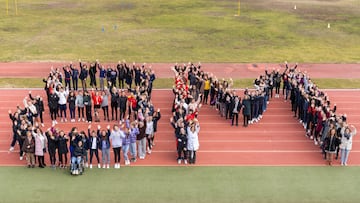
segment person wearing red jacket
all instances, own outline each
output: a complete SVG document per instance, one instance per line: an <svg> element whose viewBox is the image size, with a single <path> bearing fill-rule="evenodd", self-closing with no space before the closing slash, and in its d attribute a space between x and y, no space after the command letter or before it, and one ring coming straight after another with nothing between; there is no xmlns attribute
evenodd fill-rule
<svg viewBox="0 0 360 203"><path fill-rule="evenodd" d="M102 100L103 100L101 95L100 95L98 91L94 92L93 90L91 94L91 95L94 106L94 110L95 122L100 122L99 116L99 112L98 112L101 106Z"/></svg>

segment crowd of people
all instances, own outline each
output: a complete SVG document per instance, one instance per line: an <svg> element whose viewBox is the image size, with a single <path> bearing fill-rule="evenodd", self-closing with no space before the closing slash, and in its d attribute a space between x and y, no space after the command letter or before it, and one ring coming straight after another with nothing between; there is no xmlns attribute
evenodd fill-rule
<svg viewBox="0 0 360 203"><path fill-rule="evenodd" d="M67 156L70 152L71 169L81 160L91 168L94 154L96 159L98 167L110 168L110 148L113 148L115 168L120 168L120 154L122 150L125 165L135 162L137 158L145 160L146 154L151 154L158 122L161 117L160 109L156 110L151 100L152 83L155 79L155 72L144 64L140 66L134 63L131 67L124 62L119 62L115 68L108 65L107 69L97 61L88 65L79 61L80 72L73 63L62 68L64 75L59 68L52 68L48 76L44 81L48 107L52 123L51 127L45 129L43 114L45 110L43 98L39 95L33 97L30 90L29 97L23 98L24 107L17 106L17 110L13 113L10 109L9 116L12 121L13 131L13 139L9 150L14 151L14 147L17 141L20 147L20 160L22 160L25 152L28 167L35 167L36 158L40 168L45 168L44 155L49 153L51 168L65 168L69 164ZM68 117L71 122L88 122L88 132L80 131L77 127L73 127L69 133L57 127L59 117L61 122L67 122ZM100 123L100 109L102 109L104 121L113 122L112 126L108 125L105 129L98 125L96 130L92 130L92 121ZM82 90L78 90L78 77L82 82ZM99 70L100 87L97 86L97 70ZM86 79L90 77L90 89L87 88ZM111 108L111 120L109 114L109 103ZM99 158L99 149L101 153L101 162ZM134 80L135 86L131 88ZM73 85L71 89L71 79ZM130 150L130 158L128 155Z"/></svg>
<svg viewBox="0 0 360 203"><path fill-rule="evenodd" d="M45 167L44 156L48 152L52 168L58 165L61 169L68 164L68 155L70 151L71 163L75 163L80 161L77 157L81 156L91 169L94 154L99 168L110 168L110 148L114 150L115 168L120 168L120 154L122 150L125 165L135 162L137 157L144 160L146 153L151 154L157 129L157 123L161 117L160 110L156 111L151 101L152 84L156 77L154 71L145 64L139 66L134 63L130 66L124 61L119 63L114 67L110 66L106 68L97 60L93 63L87 64L79 61L80 70L72 63L62 68L52 68L48 76L44 81L49 112L53 125L45 131L43 114L45 110L43 98L38 95L34 97L31 93L23 100L24 108L17 106L16 112L9 111L9 116L13 123L13 138L10 149L12 152L17 141L20 146L20 160L26 152L28 167L34 167L36 155L40 167ZM297 69L297 64L291 69L285 61L286 69L282 72L278 69L267 70L254 80L254 89L245 89L243 97L239 96L234 88L232 78L219 80L214 74L203 71L200 63L196 65L192 63L180 65L176 64L172 67L175 77L173 89L174 99L170 122L174 129L176 141L177 159L178 164L196 164L196 153L199 149L199 140L200 124L197 117L203 105L208 105L217 110L220 116L231 120L231 126L239 126L239 114L243 113L243 127L259 122L267 108L271 98L280 98L282 86L282 94L285 106L290 99L291 109L306 131L306 136L313 140L315 145L319 145L328 164L332 166L333 158L337 159L341 155L341 165L347 165L348 156L352 148L352 140L356 133L356 127L348 124L346 114L336 114L336 104L332 105L327 94L319 89L311 80L307 73ZM67 122L68 117L73 122L87 122L89 126L87 133L80 131L75 127L68 133L56 127L59 117L61 122ZM92 130L92 122L101 122L100 116L107 122L114 121L115 125L102 128L99 124L96 130ZM78 80L80 78L82 89L78 89ZM100 162L98 150L102 152ZM90 84L88 89L87 82L90 77ZM128 155L130 150L130 159Z"/></svg>
<svg viewBox="0 0 360 203"><path fill-rule="evenodd" d="M341 165L347 166L347 163L349 154L352 148L352 140L356 133L356 128L352 125L348 124L346 114L337 114L336 104L332 105L329 96L319 88L311 79L307 73L296 69L296 66L289 70L286 62L286 69L282 76L283 77L284 85L286 91L285 100L287 100L290 92L291 109L294 115L304 127L306 137L313 140L315 145L319 145L326 160L328 165L332 165L334 157L338 159L340 150L341 152Z"/></svg>

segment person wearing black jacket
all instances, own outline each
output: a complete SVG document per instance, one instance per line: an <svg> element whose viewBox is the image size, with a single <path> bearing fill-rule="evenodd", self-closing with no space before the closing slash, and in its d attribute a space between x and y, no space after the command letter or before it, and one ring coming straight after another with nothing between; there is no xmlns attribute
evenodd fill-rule
<svg viewBox="0 0 360 203"><path fill-rule="evenodd" d="M118 66L117 64L118 75L119 85L119 89L123 89L125 88L124 84L124 80L126 75L125 76L126 71L125 69L126 63L125 65L123 64L119 61Z"/></svg>
<svg viewBox="0 0 360 203"><path fill-rule="evenodd" d="M133 63L133 68L131 68L127 66L125 66L126 72L125 76L126 82L127 85L129 89L131 89L133 76L134 74L133 70L135 67L135 63Z"/></svg>
<svg viewBox="0 0 360 203"><path fill-rule="evenodd" d="M93 130L92 132L91 129L91 125L89 125L88 128L88 147L90 151L90 170L93 166L92 165L92 161L94 154L98 164L98 168L100 168L101 167L99 157L99 153L98 151L100 147L100 137L97 136L100 135L100 130L99 128L97 133Z"/></svg>
<svg viewBox="0 0 360 203"><path fill-rule="evenodd" d="M80 73L79 78L81 81L83 90L84 92L87 88L86 80L88 76L88 70L87 66L82 64L81 59L79 63L80 65L81 70Z"/></svg>
<svg viewBox="0 0 360 203"><path fill-rule="evenodd" d="M47 138L48 142L48 152L50 157L51 167L51 168L55 169L56 168L55 163L56 165L56 160L55 153L56 155L56 150L58 147L58 138L54 133L54 129L52 128L53 129L48 129L45 134Z"/></svg>
<svg viewBox="0 0 360 203"><path fill-rule="evenodd" d="M72 65L72 62L70 65L70 68L72 72L71 72L73 87L76 92L78 89L78 82L79 74L79 70Z"/></svg>
<svg viewBox="0 0 360 203"><path fill-rule="evenodd" d="M236 95L232 98L230 107L230 111L232 114L232 124L231 124L233 127L234 123L234 119L236 123L236 126L238 126L238 115L240 111L242 106L241 103L241 99L237 96Z"/></svg>
<svg viewBox="0 0 360 203"><path fill-rule="evenodd" d="M76 104L75 106L76 97L73 91L71 91L67 99L67 102L69 106L70 114L71 122L75 122L75 114Z"/></svg>
<svg viewBox="0 0 360 203"><path fill-rule="evenodd" d="M333 155L336 154L337 148L338 144L339 146L340 141L336 134L337 133L335 128L334 128L332 129L331 129L327 137L325 138L324 143L324 148L326 153L327 163L327 164L331 166L332 164L333 159Z"/></svg>
<svg viewBox="0 0 360 203"><path fill-rule="evenodd" d="M122 89L121 94L118 99L119 115L119 120L123 121L125 118L126 109L127 105L127 97L124 90L123 91Z"/></svg>
<svg viewBox="0 0 360 203"><path fill-rule="evenodd" d="M68 140L68 136L66 135L65 135L64 131L60 131L58 139L58 150L59 160L60 168L65 168L67 163L67 159L68 149L67 144Z"/></svg>
<svg viewBox="0 0 360 203"><path fill-rule="evenodd" d="M44 105L42 97L41 98L38 94L35 99L33 96L32 98L31 92L30 90L29 94L29 98L33 101L35 101L34 105L36 108L38 114L40 118L40 120L42 127L44 127L43 116L44 109Z"/></svg>
<svg viewBox="0 0 360 203"><path fill-rule="evenodd" d="M65 88L68 87L68 89L71 89L71 81L70 83L71 79L71 69L67 66L63 67L63 68L65 79Z"/></svg>
<svg viewBox="0 0 360 203"><path fill-rule="evenodd" d="M245 95L245 96L242 102L243 111L244 123L243 122L244 127L247 127L249 123L251 112L251 103L248 95Z"/></svg>
<svg viewBox="0 0 360 203"><path fill-rule="evenodd" d="M49 102L48 100L48 105L49 109L52 122L53 125L57 124L56 117L57 119L58 106L59 96L52 91L51 91L48 98Z"/></svg>
<svg viewBox="0 0 360 203"><path fill-rule="evenodd" d="M187 136L184 128L180 128L180 131L176 134L177 142L177 147L178 159L177 157L178 164L181 164L182 161L184 161L184 164L187 164Z"/></svg>
<svg viewBox="0 0 360 203"><path fill-rule="evenodd" d="M75 167L81 164L82 159L86 156L86 151L82 141L75 142L75 137L72 137L72 144L74 148L73 155L71 158L71 170L73 174L77 174L79 173L78 168Z"/></svg>
<svg viewBox="0 0 360 203"><path fill-rule="evenodd" d="M97 88L96 77L98 62L98 61L97 59L95 63L91 63L90 66L89 70L90 82L90 86L93 88Z"/></svg>
<svg viewBox="0 0 360 203"><path fill-rule="evenodd" d="M117 107L118 109L119 103L118 105L119 97L120 97L118 92L116 88L117 87L113 87L111 90L111 110L112 120L114 120L114 111L115 113L115 120L118 120L118 112Z"/></svg>
<svg viewBox="0 0 360 203"><path fill-rule="evenodd" d="M86 116L86 122L91 123L92 121L92 114L91 110L92 104L91 100L92 100L90 95L88 91L85 91L84 94L83 98L83 102L85 106Z"/></svg>

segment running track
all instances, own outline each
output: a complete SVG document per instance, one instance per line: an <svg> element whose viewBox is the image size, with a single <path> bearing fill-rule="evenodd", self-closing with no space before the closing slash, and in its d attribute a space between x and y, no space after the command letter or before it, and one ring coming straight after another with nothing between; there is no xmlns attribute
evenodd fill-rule
<svg viewBox="0 0 360 203"><path fill-rule="evenodd" d="M297 165L324 165L319 148L304 136L304 130L297 120L292 117L289 102L285 103L282 98L271 100L267 111L260 122L247 128L230 126L230 122L220 117L215 110L206 105L202 107L199 118L201 129L199 137L200 143L200 149L198 153L197 165L211 166L222 165L229 165L233 166L242 165L280 165L284 166ZM156 145L152 154L144 160L140 160L134 165L149 166L171 166L176 164L175 140L173 130L169 123L173 94L168 90L154 90L153 98L156 108L160 108L163 116L158 125L158 132L156 136ZM7 113L9 109L15 110L16 104L21 104L23 99L27 94L29 90L0 89L0 165L25 165L24 161L19 161L17 152L8 153L9 146L12 136L11 124ZM264 71L264 67L279 68L280 64L202 64L205 70L214 73L217 77L250 78L255 78ZM358 64L302 64L298 67L307 71L313 78L357 78L360 74L360 68ZM347 113L349 122L353 124L360 130L360 111L357 107L360 103L360 90L343 91L333 90L327 90L332 102L338 105L338 113ZM56 67L68 63L0 63L0 77L15 77L19 78L32 77L38 78L47 75L50 65ZM356 135L350 156L349 165L360 165L360 138ZM173 76L169 68L172 64L152 64L159 77L169 78ZM87 123L62 123L57 126L67 131L75 125L81 130L87 130ZM45 129L50 127L48 111L45 111ZM40 94L45 98L44 90L33 90L33 95ZM104 127L109 123L99 123ZM241 90L238 95L242 95ZM97 124L93 124L94 129Z"/></svg>
<svg viewBox="0 0 360 203"><path fill-rule="evenodd" d="M220 117L215 110L205 105L201 110L199 118L201 129L199 137L200 143L200 149L198 153L197 165L209 165L213 166L220 165L287 165L323 165L324 163L318 147L313 145L311 141L304 136L304 130L297 120L293 118L290 109L289 102L285 103L282 98L271 100L267 111L259 123L252 125L247 128L240 127L231 127L230 122ZM140 166L146 165L166 166L177 165L176 158L174 135L172 127L169 124L172 100L172 92L168 90L155 90L153 98L156 107L161 108L162 118L159 123L158 132L156 135L156 145L152 154L148 156L145 160L139 160L135 165ZM21 103L21 101L28 91L26 90L11 90L1 89L0 93L3 97L0 97L0 124L2 127L0 130L0 165L24 165L25 161L19 161L18 157L18 153L14 152L9 154L8 151L11 138L11 124L7 113L8 109L14 109L17 103ZM339 112L346 112L349 118L349 122L355 124L358 129L360 129L360 111L357 107L360 103L360 91L329 91L327 92L338 106ZM349 165L360 165L360 142L357 136L354 142L353 150L350 155ZM58 127L65 130L69 130L75 123L59 123ZM87 130L87 124L85 123L76 123L80 130ZM46 129L50 126L49 115L45 113ZM44 90L32 90L34 95L39 94L44 96ZM102 122L101 124L104 128L107 124ZM97 124L94 122L93 127L95 128ZM238 94L243 94L240 90Z"/></svg>

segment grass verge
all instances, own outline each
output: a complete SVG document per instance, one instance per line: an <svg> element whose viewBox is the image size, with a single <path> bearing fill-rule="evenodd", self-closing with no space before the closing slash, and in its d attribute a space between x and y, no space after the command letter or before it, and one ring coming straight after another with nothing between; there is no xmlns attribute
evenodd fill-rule
<svg viewBox="0 0 360 203"><path fill-rule="evenodd" d="M265 202L269 203L308 202L324 203L329 202L359 202L360 198L358 190L359 183L357 179L359 168L355 167L124 167L119 170L111 169L107 170L95 169L88 171L82 176L72 177L67 171L46 169L28 169L21 167L0 167L0 178L3 184L0 185L1 202L68 202L71 198L72 202L165 202L202 202L206 203L213 202Z"/></svg>
<svg viewBox="0 0 360 203"><path fill-rule="evenodd" d="M312 79L320 88L327 89L355 89L360 88L360 79L336 79L332 78L326 79L320 78L322 79L318 79L314 78L316 79ZM43 88L44 84L41 78L1 78L0 83L0 88ZM172 88L173 82L173 78L157 78L154 83L154 88L159 89L167 89ZM243 78L245 79L234 79L234 88L244 88L249 87L249 88L253 87L253 83L254 79Z"/></svg>

